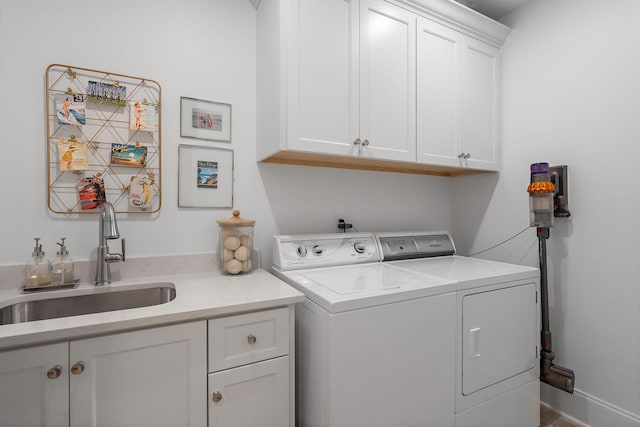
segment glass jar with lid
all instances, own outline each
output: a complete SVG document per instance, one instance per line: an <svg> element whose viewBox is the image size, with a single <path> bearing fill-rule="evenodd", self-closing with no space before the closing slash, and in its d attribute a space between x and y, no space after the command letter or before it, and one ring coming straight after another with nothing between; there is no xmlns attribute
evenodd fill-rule
<svg viewBox="0 0 640 427"><path fill-rule="evenodd" d="M239 210L234 210L231 218L223 220L217 220L219 227L218 262L220 271L224 274L229 274L233 275L247 273L253 271L255 267L253 257L254 253L253 246L253 235L255 220L249 220L241 218Z"/></svg>

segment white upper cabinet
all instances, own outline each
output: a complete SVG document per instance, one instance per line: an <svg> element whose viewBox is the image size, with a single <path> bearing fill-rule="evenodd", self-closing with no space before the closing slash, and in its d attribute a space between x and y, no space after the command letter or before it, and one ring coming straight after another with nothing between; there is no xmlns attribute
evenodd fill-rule
<svg viewBox="0 0 640 427"><path fill-rule="evenodd" d="M417 161L425 163L444 164L456 167L459 163L458 156L461 152L460 108L461 98L461 82L460 73L462 58L462 35L458 32L425 18L420 18L418 22L417 55Z"/></svg>
<svg viewBox="0 0 640 427"><path fill-rule="evenodd" d="M287 95L287 113L286 148L306 152L379 158L397 160L415 160L415 15L403 9L381 0L300 0L289 3L290 35L287 40L288 51L286 91Z"/></svg>
<svg viewBox="0 0 640 427"><path fill-rule="evenodd" d="M508 33L508 28L448 1L436 0L262 0L257 11L257 155L259 161L420 173L453 174L467 170L497 170L499 157L497 125L498 111L498 47Z"/></svg>
<svg viewBox="0 0 640 427"><path fill-rule="evenodd" d="M360 35L360 147L359 152L360 156L393 160L415 161L415 41L416 15L408 11L382 0L361 0L360 15L361 30Z"/></svg>
<svg viewBox="0 0 640 427"><path fill-rule="evenodd" d="M287 148L311 152L345 155L353 154L355 141L358 137L358 16L357 1L333 0L300 0L289 2L290 35L287 39L288 53L286 91L287 95Z"/></svg>
<svg viewBox="0 0 640 427"><path fill-rule="evenodd" d="M417 158L418 162L482 170L499 170L499 143L497 130L498 116L498 49L431 20L420 18L418 22L417 59Z"/></svg>
<svg viewBox="0 0 640 427"><path fill-rule="evenodd" d="M464 47L462 81L462 145L461 153L465 153L463 166L476 169L493 170L499 170L498 107L498 49L480 41L467 37Z"/></svg>

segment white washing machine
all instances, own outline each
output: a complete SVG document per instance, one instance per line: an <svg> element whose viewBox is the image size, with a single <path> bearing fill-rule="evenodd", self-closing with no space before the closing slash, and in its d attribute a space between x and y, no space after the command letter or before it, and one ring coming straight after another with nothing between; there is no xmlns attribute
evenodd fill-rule
<svg viewBox="0 0 640 427"><path fill-rule="evenodd" d="M500 426L537 426L539 393L537 347L538 322L536 298L539 270L455 256L453 243L447 233L379 233L274 236L274 274L303 292L307 298L296 311L297 411L300 426ZM535 415L531 410L535 398Z"/></svg>

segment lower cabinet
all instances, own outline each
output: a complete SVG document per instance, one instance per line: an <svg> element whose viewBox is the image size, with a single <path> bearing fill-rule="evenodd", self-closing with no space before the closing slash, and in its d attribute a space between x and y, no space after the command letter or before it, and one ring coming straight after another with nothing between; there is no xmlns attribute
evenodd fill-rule
<svg viewBox="0 0 640 427"><path fill-rule="evenodd" d="M208 321L209 347L209 427L241 426L246 427L282 427L293 425L293 405L291 400L293 387L293 355L289 355L293 321L293 310L287 307L215 319Z"/></svg>
<svg viewBox="0 0 640 427"><path fill-rule="evenodd" d="M68 342L54 344L9 351L0 353L0 426L15 427L60 427L69 427L69 405Z"/></svg>
<svg viewBox="0 0 640 427"><path fill-rule="evenodd" d="M237 426L284 427L293 425L293 354L289 347L293 340L293 307L274 309L213 319L113 334L0 352L0 427L147 427L218 427Z"/></svg>
<svg viewBox="0 0 640 427"><path fill-rule="evenodd" d="M289 425L289 356L277 358L215 373L209 374L209 427L233 426L254 427L280 427Z"/></svg>
<svg viewBox="0 0 640 427"><path fill-rule="evenodd" d="M70 342L69 350L71 367L70 384L70 427L105 426L136 426L173 427L177 426L206 427L206 404L203 398L206 392L206 321L196 322L99 337Z"/></svg>
<svg viewBox="0 0 640 427"><path fill-rule="evenodd" d="M207 391L206 376L206 321L197 322L124 333L9 351L0 353L0 426L25 427L154 426L180 426L207 427L205 395Z"/></svg>

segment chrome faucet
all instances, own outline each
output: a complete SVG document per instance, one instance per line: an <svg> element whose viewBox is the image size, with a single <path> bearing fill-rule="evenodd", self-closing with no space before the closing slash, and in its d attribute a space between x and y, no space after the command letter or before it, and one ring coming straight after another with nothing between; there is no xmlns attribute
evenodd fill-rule
<svg viewBox="0 0 640 427"><path fill-rule="evenodd" d="M108 240L111 240L120 238L120 234L118 230L114 208L111 203L106 202L100 207L99 220L99 244L97 248L96 276L95 281L95 286L100 286L112 283L111 276L110 263L117 262L125 262L125 238L121 239L122 254L113 254L109 253Z"/></svg>

